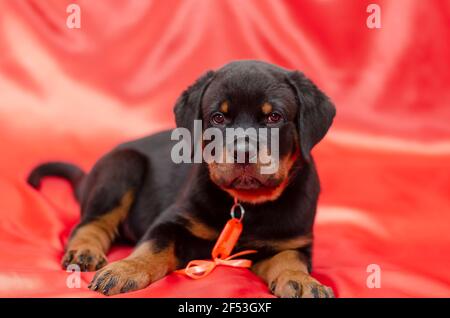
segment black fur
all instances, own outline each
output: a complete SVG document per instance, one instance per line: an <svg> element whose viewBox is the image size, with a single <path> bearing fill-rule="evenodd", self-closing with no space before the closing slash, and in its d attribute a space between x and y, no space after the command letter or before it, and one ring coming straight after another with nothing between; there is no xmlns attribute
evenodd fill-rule
<svg viewBox="0 0 450 318"><path fill-rule="evenodd" d="M75 197L79 200L80 193L79 186L86 173L77 166L70 163L60 162L49 162L40 165L34 169L27 179L27 182L36 189L40 188L42 178L47 176L51 176L63 178L69 181L74 191Z"/></svg>

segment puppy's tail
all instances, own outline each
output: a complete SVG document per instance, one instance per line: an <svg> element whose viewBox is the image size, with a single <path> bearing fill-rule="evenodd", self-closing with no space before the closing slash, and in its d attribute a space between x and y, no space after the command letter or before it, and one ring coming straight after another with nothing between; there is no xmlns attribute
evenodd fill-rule
<svg viewBox="0 0 450 318"><path fill-rule="evenodd" d="M49 162L40 165L34 168L28 177L27 182L34 188L39 190L41 182L42 177L51 176L63 178L69 181L74 192L74 194L77 200L80 201L80 189L79 185L85 176L85 172L75 165L69 163L61 162Z"/></svg>

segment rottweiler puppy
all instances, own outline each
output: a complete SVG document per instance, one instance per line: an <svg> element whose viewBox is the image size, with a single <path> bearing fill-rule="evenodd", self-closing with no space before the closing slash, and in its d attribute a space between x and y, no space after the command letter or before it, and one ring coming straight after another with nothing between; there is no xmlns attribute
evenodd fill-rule
<svg viewBox="0 0 450 318"><path fill-rule="evenodd" d="M89 286L91 290L110 295L142 289L175 270L184 268L189 261L196 259L210 259L212 249L222 229L230 217L230 209L237 199L247 211L243 220L244 230L234 250L254 249L259 252L249 256L253 261L252 270L265 281L273 294L279 297L333 297L333 291L310 276L313 235L312 231L320 188L318 176L310 150L326 135L335 115L335 108L327 96L300 72L287 70L261 61L235 61L215 71L209 71L184 91L177 101L174 110L177 127L192 131L194 120L202 120L203 129L215 128L227 135L227 128L277 128L279 139L279 168L271 174L261 174L260 161L227 162L175 163L171 158L171 151L178 141L172 140L170 130L120 145L101 158L87 174L75 165L61 162L46 163L34 168L27 181L35 188L39 187L41 178L48 176L62 177L69 181L81 206L81 221L71 233L62 261L63 269L70 264L78 264L83 271L98 271ZM137 245L127 258L108 264L106 256L111 245L116 239L124 239ZM235 146L238 151L248 156L248 147ZM203 139L202 147L209 143Z"/></svg>

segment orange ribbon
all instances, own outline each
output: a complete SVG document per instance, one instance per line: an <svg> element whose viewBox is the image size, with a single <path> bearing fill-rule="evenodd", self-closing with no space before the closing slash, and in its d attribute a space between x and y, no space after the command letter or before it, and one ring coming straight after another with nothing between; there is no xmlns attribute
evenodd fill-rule
<svg viewBox="0 0 450 318"><path fill-rule="evenodd" d="M206 276L218 265L223 265L235 267L247 268L251 267L252 263L250 260L244 259L234 259L237 257L249 254L256 253L256 250L246 250L241 252L234 254L224 259L216 258L212 260L194 260L188 263L185 269L180 270L176 272L182 273L194 279L202 278Z"/></svg>
<svg viewBox="0 0 450 318"><path fill-rule="evenodd" d="M218 265L223 265L235 267L247 268L251 267L252 263L250 260L244 259L234 259L237 257L244 255L255 253L258 251L254 250L245 250L230 256L231 252L235 246L239 238L242 231L242 224L240 219L232 217L226 224L219 237L212 251L212 260L194 260L188 263L187 267L184 269L176 271L176 272L184 274L194 279L202 278L206 276Z"/></svg>

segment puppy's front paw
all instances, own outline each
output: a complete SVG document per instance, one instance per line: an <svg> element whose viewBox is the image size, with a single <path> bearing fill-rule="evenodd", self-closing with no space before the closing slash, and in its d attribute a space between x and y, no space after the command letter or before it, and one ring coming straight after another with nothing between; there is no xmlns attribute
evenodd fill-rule
<svg viewBox="0 0 450 318"><path fill-rule="evenodd" d="M95 271L103 267L107 264L106 256L102 252L98 252L94 250L86 248L87 249L68 250L65 254L62 260L62 266L65 270L69 265L74 264L79 266L81 271Z"/></svg>
<svg viewBox="0 0 450 318"><path fill-rule="evenodd" d="M151 283L151 278L149 273L144 268L142 263L136 260L128 259L118 261L110 264L96 273L88 288L94 291L97 291L106 295L111 295L128 292L144 288Z"/></svg>
<svg viewBox="0 0 450 318"><path fill-rule="evenodd" d="M283 298L333 298L334 294L331 288L321 284L311 276L303 272L297 271L284 271L273 281L269 285L271 291L275 296Z"/></svg>

